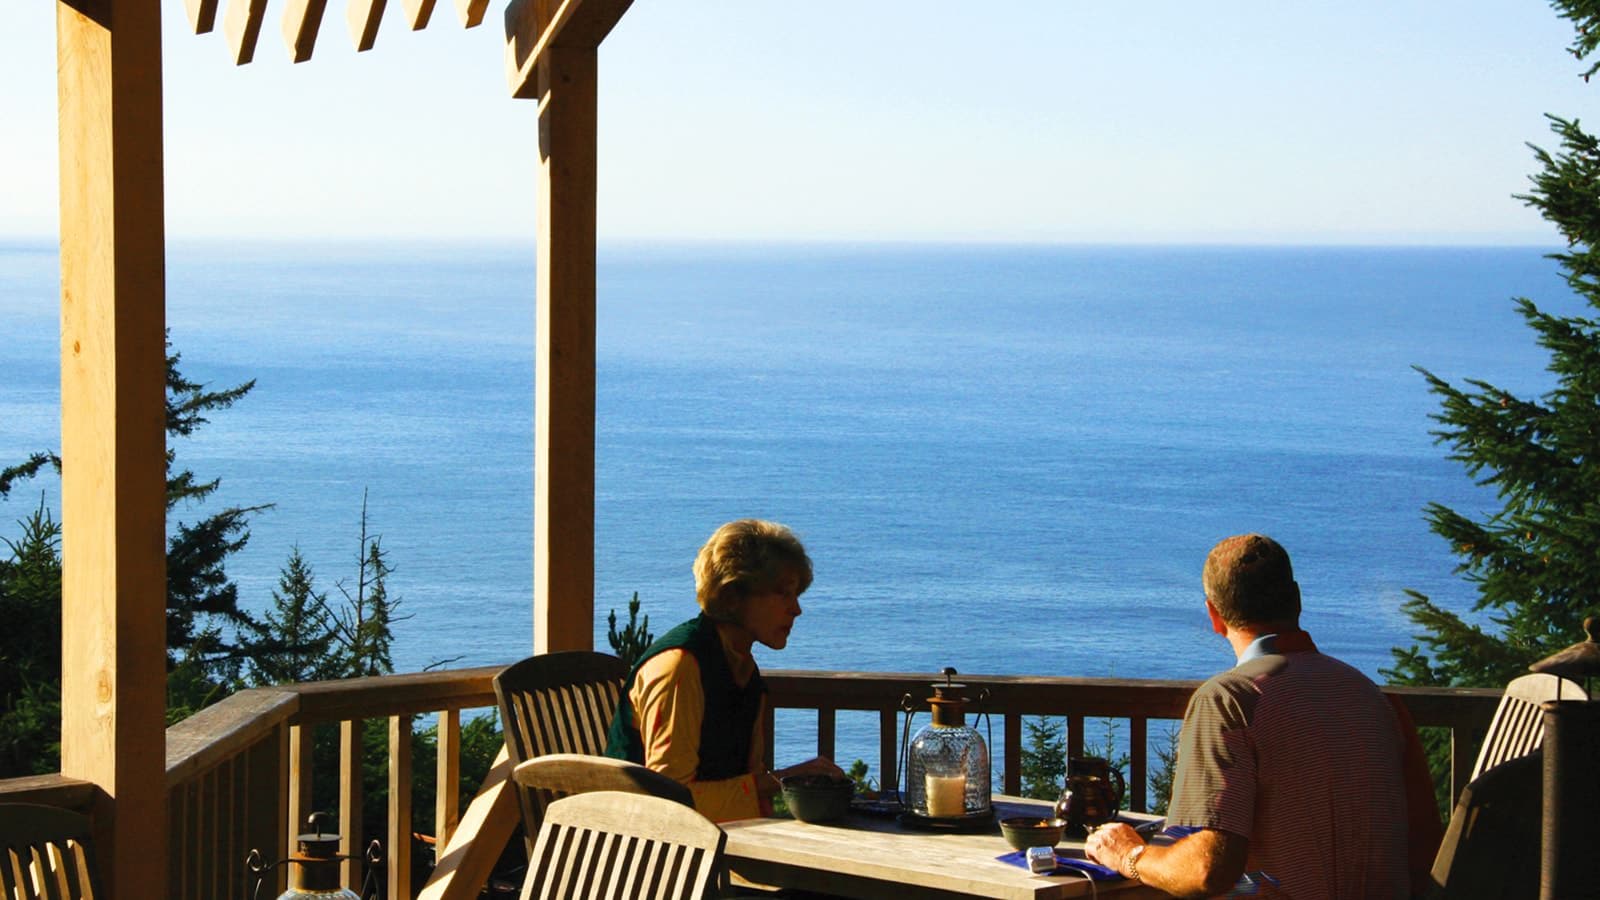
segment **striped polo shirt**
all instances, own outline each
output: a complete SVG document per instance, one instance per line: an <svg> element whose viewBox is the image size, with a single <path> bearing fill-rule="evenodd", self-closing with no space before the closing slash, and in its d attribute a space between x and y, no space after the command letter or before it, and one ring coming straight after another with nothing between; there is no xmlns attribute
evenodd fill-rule
<svg viewBox="0 0 1600 900"><path fill-rule="evenodd" d="M1402 777L1400 737L1394 713L1378 687L1353 667L1314 651L1278 653L1269 640L1257 642L1237 666L1206 681L1191 698L1182 727L1168 820L1170 825L1214 828L1247 837L1249 844L1247 871L1261 871L1276 880L1281 891L1296 900L1324 898L1404 898L1408 891L1405 794Z"/></svg>

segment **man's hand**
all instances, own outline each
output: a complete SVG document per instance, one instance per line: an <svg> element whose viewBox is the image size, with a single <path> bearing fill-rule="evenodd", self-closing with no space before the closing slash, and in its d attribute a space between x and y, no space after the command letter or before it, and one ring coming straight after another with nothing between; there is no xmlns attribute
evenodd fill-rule
<svg viewBox="0 0 1600 900"><path fill-rule="evenodd" d="M1127 856L1136 848L1145 845L1144 840L1126 823L1108 823L1097 828L1089 833L1085 848L1086 854L1092 859L1100 864L1131 877L1126 865Z"/></svg>

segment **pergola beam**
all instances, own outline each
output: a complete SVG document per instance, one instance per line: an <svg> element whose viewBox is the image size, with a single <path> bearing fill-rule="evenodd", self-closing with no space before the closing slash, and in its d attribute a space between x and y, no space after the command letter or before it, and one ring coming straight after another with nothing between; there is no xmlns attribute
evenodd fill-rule
<svg viewBox="0 0 1600 900"><path fill-rule="evenodd" d="M631 5L632 0L563 0L551 10L557 0L511 0L505 11L507 78L514 97L528 99L541 96L540 64L555 47L594 51Z"/></svg>
<svg viewBox="0 0 1600 900"><path fill-rule="evenodd" d="M58 0L57 18L60 190L63 625L61 774L94 783L93 816L97 829L97 864L113 898L166 896L166 827L167 799L165 773L165 355L163 153L159 0Z"/></svg>

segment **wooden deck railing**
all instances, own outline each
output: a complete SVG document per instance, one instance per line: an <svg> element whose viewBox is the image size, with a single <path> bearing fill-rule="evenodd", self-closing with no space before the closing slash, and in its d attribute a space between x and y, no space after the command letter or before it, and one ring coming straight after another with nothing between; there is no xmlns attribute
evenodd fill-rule
<svg viewBox="0 0 1600 900"><path fill-rule="evenodd" d="M408 900L415 894L410 877L412 799L411 716L439 713L437 784L450 785L458 780L460 711L493 706L492 678L499 667L480 668L245 690L167 729L167 780L169 792L169 895L176 898L244 896L246 854L254 847L271 859L283 859L310 808L313 784L319 779L336 779L343 851L358 857L346 867L345 884L362 884L360 743L362 722L383 718L389 722L387 873L391 900ZM1143 809L1151 772L1147 749L1151 721L1179 720L1196 682L1009 676L961 676L974 695L986 688L990 695L976 710L987 710L995 722L1000 788L1015 794L1020 787L1024 716L1065 717L1069 755L1082 751L1086 730L1103 718L1126 723L1130 804ZM778 670L766 673L774 708L816 711L816 752L836 757L839 712L865 711L877 719L879 775L892 784L898 764L900 697L926 698L932 678L926 674ZM441 849L461 818L448 867L456 878L436 878L426 891L430 898L476 897L517 816L500 785L487 782L469 813L462 818L453 790L437 790L435 817ZM1452 782L1459 792L1498 701L1498 690L1392 688L1404 701L1419 726L1449 728L1452 738ZM0 800L24 799L80 809L86 807L93 786L57 776L0 781ZM337 771L313 771L311 729L321 725L338 725L341 750ZM776 716L769 716L767 747L772 748ZM499 765L489 781L503 778L510 766Z"/></svg>

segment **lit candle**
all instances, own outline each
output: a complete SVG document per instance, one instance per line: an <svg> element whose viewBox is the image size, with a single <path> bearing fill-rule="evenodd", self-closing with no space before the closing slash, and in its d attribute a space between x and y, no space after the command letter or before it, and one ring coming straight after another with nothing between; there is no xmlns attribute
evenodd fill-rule
<svg viewBox="0 0 1600 900"><path fill-rule="evenodd" d="M964 774L949 776L943 776L928 774L925 778L928 814L933 817L953 817L965 815L965 801L966 779Z"/></svg>

